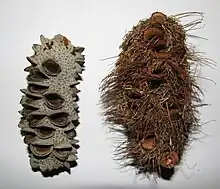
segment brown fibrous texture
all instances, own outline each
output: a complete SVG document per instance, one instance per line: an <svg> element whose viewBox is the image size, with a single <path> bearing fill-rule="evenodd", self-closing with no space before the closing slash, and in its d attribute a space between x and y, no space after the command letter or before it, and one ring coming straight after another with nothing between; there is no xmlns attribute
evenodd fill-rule
<svg viewBox="0 0 220 189"><path fill-rule="evenodd" d="M103 115L106 122L110 124L111 131L115 131L124 135L125 139L116 149L116 158L121 161L123 166L135 167L138 174L152 175L161 177L161 168L171 169L180 163L185 151L187 150L192 140L192 135L199 130L200 126L199 121L199 114L197 107L201 105L201 92L191 68L199 59L193 49L189 48L186 42L186 30L175 17L167 16L160 12L152 13L151 18L139 22L131 31L126 34L123 42L120 47L121 51L113 69L103 80L100 88L101 92L101 101L104 111Z"/></svg>

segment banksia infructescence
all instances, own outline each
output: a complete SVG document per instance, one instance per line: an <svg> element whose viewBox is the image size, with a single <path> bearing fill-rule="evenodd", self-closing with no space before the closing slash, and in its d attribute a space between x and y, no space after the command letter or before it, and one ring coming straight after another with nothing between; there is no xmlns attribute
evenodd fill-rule
<svg viewBox="0 0 220 189"><path fill-rule="evenodd" d="M174 175L174 167L180 163L184 153L192 139L192 135L195 131L199 131L199 119L196 107L201 106L200 91L198 84L196 82L195 75L192 70L194 65L198 65L203 59L196 54L194 48L190 48L186 43L186 30L194 27L199 22L194 22L184 25L180 25L179 18L189 16L190 14L182 14L174 16L167 16L159 12L154 12L150 18L139 22L126 36L121 46L121 51L115 65L115 67L107 77L103 79L101 87L101 102L104 110L103 115L106 122L110 124L112 130L121 133L126 137L125 141L116 148L116 155L117 159L121 160L124 166L129 166L133 167L137 170L137 174L144 174L169 180Z"/></svg>
<svg viewBox="0 0 220 189"><path fill-rule="evenodd" d="M84 69L84 57L81 53L85 50L83 47L74 47L67 38L59 34L52 39L48 39L41 35L41 45L35 44L32 47L35 53L34 55L26 58L32 64L24 70L29 73L27 77L28 85L27 89L20 89L23 94L20 104L24 107L21 111L19 111L22 116L19 125L24 141L28 146L30 160L30 164L33 170L40 171L46 176L53 176L64 171L70 172L71 167L76 166L78 142L75 138L77 134L75 130L79 123L78 108L77 104L78 98L77 93L80 91L75 87L82 79L80 75Z"/></svg>

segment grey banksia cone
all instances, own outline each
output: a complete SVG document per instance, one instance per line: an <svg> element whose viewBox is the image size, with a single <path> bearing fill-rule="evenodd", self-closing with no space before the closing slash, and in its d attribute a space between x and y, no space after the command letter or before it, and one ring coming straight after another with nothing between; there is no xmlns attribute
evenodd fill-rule
<svg viewBox="0 0 220 189"><path fill-rule="evenodd" d="M21 89L21 92L24 94L20 102L24 109L18 112L22 115L19 125L22 136L24 136L24 143L28 145L28 149L31 167L35 171L39 171L46 176L53 176L64 171L70 172L70 168L77 165L77 149L79 146L76 138L76 128L79 124L79 108L77 104L78 98L77 93L80 92L76 87L82 79L81 74L84 69L84 55L80 54L84 51L84 47L76 47L65 37L59 34L50 39L46 38L42 35L40 36L41 44L33 44L34 55L26 58L32 64L24 69L28 73L27 80L28 84L27 89Z"/></svg>

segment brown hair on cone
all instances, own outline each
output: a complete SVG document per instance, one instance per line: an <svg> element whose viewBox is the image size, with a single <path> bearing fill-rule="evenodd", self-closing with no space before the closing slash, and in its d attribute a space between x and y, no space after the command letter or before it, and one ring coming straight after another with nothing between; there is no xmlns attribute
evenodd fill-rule
<svg viewBox="0 0 220 189"><path fill-rule="evenodd" d="M124 142L116 148L116 155L117 159L122 161L123 165L135 167L138 174L147 174L161 177L168 180L173 176L174 172L173 168L181 162L182 157L190 142L192 133L199 130L199 121L196 108L201 104L199 87L195 81L195 77L189 70L194 63L198 64L199 57L196 57L194 50L189 48L186 44L186 28L180 24L176 17L167 16L162 13L157 12L152 14L151 18L139 22L125 37L121 47L121 52L113 70L102 82L101 89L101 101L104 111L104 117L106 122L111 124L112 131L120 132L126 137Z"/></svg>

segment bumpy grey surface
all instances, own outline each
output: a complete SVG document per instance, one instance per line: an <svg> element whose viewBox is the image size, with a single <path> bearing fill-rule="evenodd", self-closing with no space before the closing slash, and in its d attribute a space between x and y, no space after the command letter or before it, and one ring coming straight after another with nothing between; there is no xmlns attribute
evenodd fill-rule
<svg viewBox="0 0 220 189"><path fill-rule="evenodd" d="M24 136L24 143L28 145L30 164L33 170L40 171L44 174L47 173L52 176L61 172L66 171L70 173L70 168L76 166L78 142L75 138L77 134L75 130L79 123L78 108L77 102L78 98L77 93L80 91L75 87L82 79L80 75L84 69L84 55L80 54L84 51L83 47L74 47L67 38L59 34L52 39L45 38L42 34L40 38L42 45L34 44L32 47L35 53L34 55L26 58L32 64L23 70L29 73L27 77L28 84L27 89L20 89L23 94L20 104L24 107L19 113L22 115L19 125L21 131L21 135Z"/></svg>

